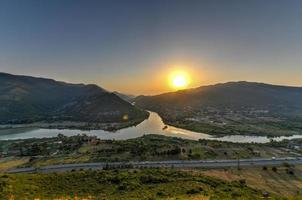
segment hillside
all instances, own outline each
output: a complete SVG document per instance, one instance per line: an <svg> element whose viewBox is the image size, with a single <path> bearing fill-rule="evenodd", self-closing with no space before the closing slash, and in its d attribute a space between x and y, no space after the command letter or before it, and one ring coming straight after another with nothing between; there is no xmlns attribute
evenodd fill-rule
<svg viewBox="0 0 302 200"><path fill-rule="evenodd" d="M81 199L98 200L102 199L111 200L117 200L121 199L130 200L173 199L186 200L206 200L210 199L215 200L232 200L236 199L240 200L263 199L263 195L261 191L252 188L247 185L244 180L238 180L230 182L202 175L200 172L193 172L170 169L163 170L157 169L149 169L123 170L114 169L116 170L84 171L77 171L61 173L51 173L41 174L37 173L31 174L0 174L0 199L14 199L18 200L29 199L47 199L51 200L58 199ZM280 199L284 196L269 195L269 199Z"/></svg>
<svg viewBox="0 0 302 200"><path fill-rule="evenodd" d="M71 84L43 78L39 78L24 76L18 76L4 73L0 73L0 124L6 124L27 123L41 121L70 121L93 122L123 122L123 116L127 115L129 121L145 118L147 114L133 106L129 103L123 100L116 95L105 90L95 85Z"/></svg>
<svg viewBox="0 0 302 200"><path fill-rule="evenodd" d="M260 83L244 82L229 82L229 83L206 86L153 96L140 96L135 99L136 105L142 108L157 112L161 115L166 123L172 124L177 126L211 134L251 134L274 135L285 135L302 133L302 88L296 87L278 86Z"/></svg>
<svg viewBox="0 0 302 200"><path fill-rule="evenodd" d="M126 94L115 91L116 92L112 92L121 98L122 99L128 102L131 102L135 97L135 96L130 94Z"/></svg>

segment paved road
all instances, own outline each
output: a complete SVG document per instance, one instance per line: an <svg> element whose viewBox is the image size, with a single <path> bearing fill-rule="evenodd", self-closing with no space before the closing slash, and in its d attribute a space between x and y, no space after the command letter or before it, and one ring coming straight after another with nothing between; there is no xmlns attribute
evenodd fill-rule
<svg viewBox="0 0 302 200"><path fill-rule="evenodd" d="M84 169L92 169L115 168L215 168L234 167L238 167L238 160L199 160L189 161L176 160L172 161L148 161L126 162L116 162L106 163L102 162L98 163L88 163L74 164L54 165L38 168L25 168L13 169L6 172L10 173L25 173L40 172L44 173L51 172L58 172L75 170ZM285 158L265 159L240 159L239 162L240 167L265 166L272 166L283 165L284 163L293 164L302 164L302 157L297 157L295 158L289 157Z"/></svg>

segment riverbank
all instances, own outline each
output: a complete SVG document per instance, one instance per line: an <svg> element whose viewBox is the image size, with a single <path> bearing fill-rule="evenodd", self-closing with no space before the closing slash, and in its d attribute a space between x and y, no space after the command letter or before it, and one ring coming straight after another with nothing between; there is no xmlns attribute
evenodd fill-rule
<svg viewBox="0 0 302 200"><path fill-rule="evenodd" d="M118 141L116 140L101 140L93 136L81 135L69 137L60 134L56 137L52 138L35 139L0 141L0 169L7 169L17 167L38 167L50 165L63 164L101 162L118 162L141 161L197 160L219 159L224 160L258 158L265 158L270 159L273 157L296 157L302 155L302 140L297 140L277 142L272 142L264 144L256 144L248 143L244 144L207 140L199 140L199 141L156 135L147 135L138 138Z"/></svg>
<svg viewBox="0 0 302 200"><path fill-rule="evenodd" d="M140 123L140 121L132 121L128 123L120 124L119 129L114 129L110 126L106 127L110 129L110 131L104 130L90 130L68 129L60 128L62 129L35 128L31 127L25 128L16 128L4 129L0 130L0 140L14 140L18 139L41 138L47 138L56 137L59 133L68 136L72 136L80 134L86 134L90 136L95 136L100 139L117 140L124 140L136 138L149 134L155 134L173 137L178 137L186 139L196 140L203 139L234 142L241 143L267 143L272 140L279 141L287 139L289 140L298 138L302 138L302 135L297 135L286 137L286 136L270 138L271 137L261 136L237 135L229 135L221 137L214 137L211 135L196 132L171 126L167 126L162 119L158 114L153 112L149 112L149 117L145 120ZM127 126L127 128L121 127L123 126ZM92 127L89 125L90 129Z"/></svg>
<svg viewBox="0 0 302 200"><path fill-rule="evenodd" d="M105 123L83 122L66 121L54 122L39 122L24 124L1 124L0 127L0 131L6 130L17 129L30 129L28 128L35 129L57 129L61 130L66 129L73 130L77 129L78 130L84 130L88 131L93 130L104 130L113 132L121 129L129 127L138 125L149 117L149 112L145 117L138 119L128 121L113 123Z"/></svg>
<svg viewBox="0 0 302 200"><path fill-rule="evenodd" d="M293 127L289 127L290 121L286 122L276 122L272 123L266 122L253 122L243 121L233 122L229 124L216 123L206 122L201 122L192 120L182 119L173 120L161 116L165 124L176 127L192 131L197 132L208 134L217 137L222 137L231 135L252 136L265 136L270 138L279 137L283 136L288 137L296 135L302 135L302 130L301 123L296 122L298 127L297 128Z"/></svg>
<svg viewBox="0 0 302 200"><path fill-rule="evenodd" d="M31 198L50 199L60 198L95 199L103 198L112 199L118 199L120 194L129 199L171 198L188 200L213 198L224 199L234 199L234 191L239 199L261 199L269 195L270 199L285 197L296 200L302 196L297 193L301 188L301 160L298 156L302 156L302 140L296 140L258 144L247 143L243 145L238 143L204 140L196 141L158 135L148 135L138 138L118 141L114 140L101 140L93 136L81 135L69 137L60 134L56 137L52 138L0 141L0 183L4 183L0 197L4 199L8 196L15 199ZM8 170L14 169L22 171L25 166L42 173L16 174L6 174ZM112 181L100 181L109 176ZM232 187L227 190L219 188ZM185 171L176 168L187 168ZM238 171L238 157L240 159ZM249 194L249 187L253 193ZM145 194L138 197L141 192ZM14 188L13 192L8 188Z"/></svg>

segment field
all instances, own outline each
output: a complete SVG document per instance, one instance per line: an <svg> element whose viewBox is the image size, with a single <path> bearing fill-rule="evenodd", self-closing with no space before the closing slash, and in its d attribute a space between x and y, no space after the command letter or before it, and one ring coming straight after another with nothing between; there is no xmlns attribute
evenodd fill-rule
<svg viewBox="0 0 302 200"><path fill-rule="evenodd" d="M3 171L20 166L28 162L30 160L27 158L16 158L8 157L10 158L2 159L0 161L0 172Z"/></svg>
<svg viewBox="0 0 302 200"><path fill-rule="evenodd" d="M172 119L162 116L165 123L170 125L189 130L208 134L217 136L236 135L248 135L267 136L271 137L286 136L299 135L302 129L301 124L301 119L282 119L283 121L279 119L274 119L268 118L272 121L266 121L262 118L256 119L247 119L243 116L236 118L232 118L233 116L226 119L221 116L209 116L208 115L209 119L200 119L195 115L191 116L179 117L176 119Z"/></svg>
<svg viewBox="0 0 302 200"><path fill-rule="evenodd" d="M229 181L225 181L205 176L198 172L169 170L149 169L141 170L113 171L109 170L95 171L79 171L63 173L43 174L17 174L11 175L4 174L0 176L0 195L1 199L13 199L17 200L30 199L87 199L141 199L139 200L148 199L148 200L155 199L207 199L216 200L225 199L248 199L252 200L257 199L262 199L263 195L261 191L249 188L243 180ZM278 199L277 195L269 195L271 199Z"/></svg>
<svg viewBox="0 0 302 200"><path fill-rule="evenodd" d="M274 142L266 144L241 144L203 140L197 141L174 138L156 135L147 135L139 138L122 141L106 140L100 140L94 137L80 136L67 137L59 135L58 137L45 139L35 139L11 141L1 141L2 153L5 159L1 159L0 170L2 165L7 165L8 158L15 160L22 159L20 160L28 159L27 163L20 163L29 166L40 166L53 164L76 163L104 161L106 162L138 160L169 160L178 159L182 160L203 159L229 159L259 157L273 157L296 156L301 154L301 151L290 147L287 142L282 142L278 143ZM296 140L296 145L300 145L300 140Z"/></svg>
<svg viewBox="0 0 302 200"><path fill-rule="evenodd" d="M267 169L259 168L243 168L238 171L237 169L219 170L209 170L203 171L203 174L212 177L218 178L227 181L243 180L242 179L246 180L246 184L251 187L263 191L278 195L294 196L299 194L302 195L302 166L300 165L298 166L288 166L276 167L276 171L271 167L267 167Z"/></svg>
<svg viewBox="0 0 302 200"><path fill-rule="evenodd" d="M123 141L107 140L100 140L94 137L89 137L84 135L78 136L67 137L60 135L54 138L36 139L9 141L0 141L0 151L3 157L0 161L0 170L6 168L14 161L16 163L11 167L16 167L18 162L20 166L31 166L38 167L47 165L73 163L98 162L130 161L161 160L185 160L208 159L224 159L276 157L297 156L301 155L301 148L295 148L301 146L301 140L297 140L280 142L273 142L265 144L243 144L203 140L195 141L168 137L157 135L147 135L142 137Z"/></svg>
<svg viewBox="0 0 302 200"><path fill-rule="evenodd" d="M6 174L5 170L18 167L37 167L55 164L74 163L80 163L100 161L110 162L119 161L146 160L169 160L178 159L183 160L206 159L231 159L240 158L300 156L301 152L300 146L302 140L297 140L277 142L272 142L265 144L243 144L203 140L196 141L155 135L147 135L139 138L122 141L102 140L84 135L68 137L59 134L58 137L52 138L4 141L0 141L1 154L0 165L0 199L28 200L79 199L109 199L124 199L151 200L155 199L180 200L189 200L252 199L278 199L302 200L302 166L290 166L286 164L273 168L268 166L243 168L239 170L231 168L226 169L192 170L160 169L130 169L86 171L81 170L61 173L35 174Z"/></svg>

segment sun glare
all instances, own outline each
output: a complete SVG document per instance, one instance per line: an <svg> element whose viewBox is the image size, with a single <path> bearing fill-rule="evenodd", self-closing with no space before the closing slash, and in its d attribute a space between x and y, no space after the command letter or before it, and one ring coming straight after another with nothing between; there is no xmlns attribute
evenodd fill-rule
<svg viewBox="0 0 302 200"><path fill-rule="evenodd" d="M173 85L176 87L184 87L187 83L187 82L184 76L180 75L178 75L174 77L173 80Z"/></svg>
<svg viewBox="0 0 302 200"><path fill-rule="evenodd" d="M187 73L183 72L175 72L171 74L170 79L170 83L173 88L180 89L185 89L189 84L189 77Z"/></svg>

